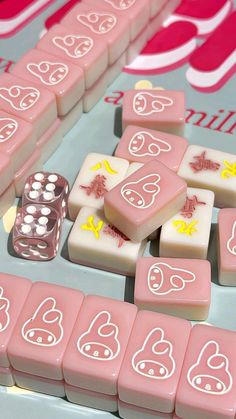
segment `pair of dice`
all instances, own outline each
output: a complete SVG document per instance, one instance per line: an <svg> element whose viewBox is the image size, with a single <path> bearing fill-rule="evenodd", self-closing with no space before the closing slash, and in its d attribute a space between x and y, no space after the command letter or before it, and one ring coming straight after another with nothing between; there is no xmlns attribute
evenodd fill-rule
<svg viewBox="0 0 236 419"><path fill-rule="evenodd" d="M26 181L24 191L22 197L22 206L18 211L13 229L13 247L17 255L26 259L41 261L49 260L55 257L58 251L61 232L62 222L66 215L67 211L67 203L69 191L69 186L67 180L57 173L40 172L30 175Z"/></svg>

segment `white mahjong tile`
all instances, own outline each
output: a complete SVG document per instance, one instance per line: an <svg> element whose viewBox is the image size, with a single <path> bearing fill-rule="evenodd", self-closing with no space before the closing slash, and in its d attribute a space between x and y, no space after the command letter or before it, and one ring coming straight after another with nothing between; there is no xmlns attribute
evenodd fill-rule
<svg viewBox="0 0 236 419"><path fill-rule="evenodd" d="M89 206L100 209L103 207L104 201L104 194L109 191L120 182L124 179L130 163L127 160L103 154L93 153L89 153L85 159L82 165L79 173L72 188L69 198L69 214L71 219L74 221L80 209L84 206Z"/></svg>
<svg viewBox="0 0 236 419"><path fill-rule="evenodd" d="M212 190L215 194L215 206L220 207L236 207L236 155L231 154L202 146L196 145L190 145L187 150L179 169L178 174L186 180L188 184L188 186L204 188Z"/></svg>
<svg viewBox="0 0 236 419"><path fill-rule="evenodd" d="M134 276L135 272L137 259L142 256L146 245L146 240L139 242L132 242L123 234L108 222L105 218L103 211L94 208L84 207L79 212L68 239L68 245L69 257L72 262L77 263L96 268L127 275Z"/></svg>
<svg viewBox="0 0 236 419"><path fill-rule="evenodd" d="M214 194L212 191L195 188L187 188L187 194L186 201L180 212L170 219L162 226L160 238L160 257L176 257L189 258L206 259L207 255L210 233L213 207L214 203Z"/></svg>

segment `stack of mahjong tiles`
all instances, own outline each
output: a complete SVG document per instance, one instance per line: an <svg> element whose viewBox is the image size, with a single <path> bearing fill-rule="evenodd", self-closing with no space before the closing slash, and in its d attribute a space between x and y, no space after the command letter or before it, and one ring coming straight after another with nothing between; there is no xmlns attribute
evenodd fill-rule
<svg viewBox="0 0 236 419"><path fill-rule="evenodd" d="M63 137L78 120L83 112L89 112L105 92L106 88L118 75L124 66L134 58L172 10L178 5L179 0L168 0L157 2L150 0L114 1L104 0L99 3L91 0L81 2L73 7L64 17L60 24L54 26L44 34L35 47L27 52L11 69L10 74L4 73L0 77L0 218L17 197L21 196L26 178L33 172L42 170L44 163L61 143Z"/></svg>
<svg viewBox="0 0 236 419"><path fill-rule="evenodd" d="M202 320L207 318L210 304L211 272L207 258L211 227L213 207L234 207L236 194L235 187L235 166L236 156L201 146L189 145L187 140L183 137L185 114L185 100L183 92L162 90L146 89L125 92L123 106L123 134L113 156L91 153L86 158L71 191L68 202L70 218L75 222L68 240L69 259L73 262L130 276L135 276L137 260L143 255L148 239L157 238L160 232L159 259L144 262L144 267L138 262L136 278L135 299L139 306L159 311L169 312L194 320ZM219 259L221 283L234 285L235 261L232 257L235 253L235 237L234 210L228 233L231 260L226 265ZM204 279L200 274L204 271Z"/></svg>
<svg viewBox="0 0 236 419"><path fill-rule="evenodd" d="M35 282L16 276L0 273L0 384L7 386L17 385L22 388L59 397L66 397L70 402L110 412L119 411L119 416L124 419L148 419L152 418L173 419L206 419L234 419L236 412L236 363L235 359L236 343L236 332L207 325L192 325L188 320L145 310L138 311L136 305L104 297L91 295L85 296L81 291L45 282Z"/></svg>

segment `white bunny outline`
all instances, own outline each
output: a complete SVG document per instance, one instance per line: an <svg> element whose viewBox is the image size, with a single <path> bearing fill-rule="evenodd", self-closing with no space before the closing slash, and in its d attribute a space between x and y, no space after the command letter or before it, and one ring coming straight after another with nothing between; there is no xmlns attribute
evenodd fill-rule
<svg viewBox="0 0 236 419"><path fill-rule="evenodd" d="M14 109L18 111L24 111L30 109L32 105L33 107L40 97L40 93L38 89L35 88L30 86L28 87L23 87L18 85L14 85L9 88L1 87L0 90L0 97L4 100L8 102L12 107ZM1 90L2 91L8 92L9 96L13 98L18 98L22 90L27 90L30 89L33 91L30 93L34 93L36 94L36 98L34 102L30 104L26 107L16 107L10 98L3 97L5 96L1 94ZM12 89L16 89L17 90L17 94L15 95L11 93ZM22 106L22 100L25 98L22 98L20 102L20 106ZM28 92L28 94L27 97L29 94Z"/></svg>
<svg viewBox="0 0 236 419"><path fill-rule="evenodd" d="M42 301L36 310L31 318L24 323L21 330L21 334L23 338L24 339L28 342L34 345L39 346L47 347L51 347L55 346L60 343L64 335L64 331L62 326L63 314L60 310L56 309L55 308L57 303L56 302L55 298L51 297L48 297ZM47 324L50 323L55 323L55 320L47 321L44 320L46 315L52 311L57 312L59 316L58 324L61 332L60 335L59 339L58 339L54 342L46 344L38 342L35 342L27 338L27 332L24 332L24 330L29 323L37 317L38 313L43 305L48 301L52 301L53 307L45 312L42 317L42 321ZM38 331L48 332L48 330L46 329L37 328Z"/></svg>
<svg viewBox="0 0 236 419"><path fill-rule="evenodd" d="M117 10L126 10L128 9L135 4L136 0L129 0L131 1L129 5L124 7L120 6L116 6L113 1L114 0L103 0L108 3ZM124 5L124 0L120 0L120 4L121 4L123 3Z"/></svg>
<svg viewBox="0 0 236 419"><path fill-rule="evenodd" d="M174 373L176 368L176 364L174 359L172 355L173 353L173 347L172 343L165 339L163 339L164 337L164 330L161 328L157 327L157 328L152 329L148 334L141 348L133 354L132 361L131 361L133 369L139 374L146 377L153 379L160 380L164 380L170 378ZM160 332L161 336L159 340L152 345L151 352L155 353L153 350L153 346L160 342L162 343L166 343L168 347L163 353L165 354L168 350L169 347L169 357L172 363L172 368L170 372L166 375L162 377L152 376L143 372L136 368L135 359L138 355L140 353L145 349L146 345L152 334L156 332L156 331ZM141 362L149 362L153 360L151 360L144 360Z"/></svg>
<svg viewBox="0 0 236 419"><path fill-rule="evenodd" d="M101 311L94 317L87 331L82 334L77 341L77 348L80 353L85 356L92 359L103 361L109 361L114 359L119 355L120 351L120 343L118 339L119 330L118 326L111 322L111 316L110 312L106 311ZM109 358L102 358L93 356L88 354L89 353L84 352L82 348L85 345L80 346L80 342L82 339L84 337L90 333L99 316L104 315L102 314L106 314L108 319L106 323L103 323L100 327L99 325L98 332L99 336L103 337L104 335L100 333L100 329L105 325L109 325L114 326L115 330L114 339L116 341L117 345L117 351ZM112 331L110 334L105 336L110 336L114 333ZM95 344L98 342L90 342L90 344Z"/></svg>
<svg viewBox="0 0 236 419"><path fill-rule="evenodd" d="M141 178L137 181L129 182L123 185L120 192L121 192L121 195L125 201L134 207L138 209L145 209L150 207L154 202L156 198L160 191L160 186L158 185L159 181L160 183L161 177L160 175L156 173L152 173ZM150 177L152 176L156 176L158 178L154 183L152 182L147 183L143 186L143 190L148 193L150 193L149 191L144 188L148 185L155 185L157 188L156 192L152 194L152 199L150 203L141 207L138 206L132 202L131 202L126 198L124 189L127 188L128 185L132 185L137 184ZM136 192L140 197L142 200L143 198L140 194Z"/></svg>
<svg viewBox="0 0 236 419"><path fill-rule="evenodd" d="M50 86L56 85L57 84L64 80L64 79L67 75L69 71L68 67L66 64L59 62L42 61L37 64L38 63L28 63L27 66L28 71L33 75L39 78L40 81L44 84ZM43 74L47 73L50 68L51 65L60 65L65 71L63 77L55 82L49 82L45 81L42 75L38 73L37 73L30 67L34 66L35 67ZM40 70L40 66L44 63L47 67L45 71ZM51 76L53 73L49 76L51 77Z"/></svg>
<svg viewBox="0 0 236 419"><path fill-rule="evenodd" d="M229 362L228 358L224 355L220 353L220 350L219 345L216 341L212 340L206 343L201 350L196 363L193 364L189 369L187 375L187 379L190 386L199 391L207 394L216 395L222 395L226 394L231 390L233 382L233 379L229 371ZM193 369L200 364L203 353L210 344L214 344L215 346L215 353L208 358L207 363L208 367L212 370L217 370L222 367L223 362L218 366L216 367L209 365L211 361L215 356L220 355L225 361L225 372L228 374L230 382L230 383L227 389L226 386L221 380L219 380L225 388L221 393L207 390L198 387L192 382L196 377L195 375L191 381L190 376L190 375ZM209 378L214 378L215 380L215 377L207 374L203 375L200 375Z"/></svg>
<svg viewBox="0 0 236 419"><path fill-rule="evenodd" d="M86 54L90 52L94 45L94 43L93 39L87 36L83 36L77 35L69 34L64 36L57 36L53 37L52 41L54 45L63 50L66 54L72 58L81 58L85 56ZM82 54L78 55L74 54L71 54L68 50L66 46L73 46L75 38L76 40L80 39L84 39L84 43L86 39L90 44L88 49ZM64 47L57 42L58 40L62 40L65 46ZM68 38L72 39L72 43L67 41Z"/></svg>
<svg viewBox="0 0 236 419"><path fill-rule="evenodd" d="M231 250L230 246L230 242L236 237L236 222L235 220L232 228L231 237L228 239L227 244L227 248L229 252L235 256L236 256L236 244Z"/></svg>
<svg viewBox="0 0 236 419"><path fill-rule="evenodd" d="M93 33L98 34L104 34L108 33L115 27L117 23L117 19L115 15L108 13L103 13L91 12L86 14L84 13L79 13L76 17L76 18L79 22L80 23L89 28ZM113 23L111 27L105 31L104 32L95 30L93 27L92 23L96 23L97 22L99 17L103 17L101 16L108 16L113 19ZM91 26L89 23L85 23L82 19L81 21L81 17L84 17L90 19L91 14L92 15L94 15L98 18L97 19L95 22L91 22Z"/></svg>
<svg viewBox="0 0 236 419"><path fill-rule="evenodd" d="M3 117L4 118L0 118L0 122L3 121L8 121L8 122L4 127L0 127L0 134L2 130L7 124L12 123L14 126L14 130L6 137L2 139L1 137L0 139L0 143L2 143L9 140L15 133L17 131L18 127L18 122L15 120L11 118L7 118Z"/></svg>
<svg viewBox="0 0 236 419"><path fill-rule="evenodd" d="M135 133L131 139L129 143L128 149L130 154L136 157L136 156L140 157L149 156L157 156L162 152L168 152L172 150L172 148L169 143L165 142L165 141L153 136L153 135L146 131L140 131L136 133ZM162 143L162 144L167 146L168 148L167 150L163 149L157 144L155 144L155 142L148 145L148 152L142 153L143 154L131 151L131 146L132 142L136 136L137 136L140 135L143 137L142 142L142 146L144 145L145 141L145 135L146 135L158 143ZM150 149L150 147L153 145L157 148L157 152L156 153L152 153Z"/></svg>
<svg viewBox="0 0 236 419"><path fill-rule="evenodd" d="M149 92L140 91L134 96L133 101L133 111L139 116L146 116L150 115L154 113L160 113L164 111L165 109L165 107L172 106L174 102L173 101L173 100L167 97L160 95L156 95L152 94ZM156 102L157 102L162 106L160 107L162 108L158 109L155 108L145 112L144 109L146 108L147 104L147 100L145 97L145 96L149 96L153 98L153 103ZM136 108L135 103L138 96L140 96L143 95L142 99L144 100L145 106L143 110L142 111L138 111ZM162 99L169 101L169 103L167 104L163 104L157 100Z"/></svg>
<svg viewBox="0 0 236 419"><path fill-rule="evenodd" d="M185 269L172 267L172 266L167 264L167 263L162 262L158 262L154 264L153 264L149 269L147 281L148 283L148 288L153 294L158 295L166 295L172 292L182 291L185 287L186 283L193 282L195 281L196 277L196 275L192 272ZM174 274L170 277L170 281L171 285L175 288L172 288L165 292L159 292L152 289L150 285L151 281L151 270L157 266L158 267L158 265L163 265L175 271L178 271L187 273L193 276L193 278L189 280L184 280L180 275L176 275ZM176 288L172 281L174 276L182 280L182 287L180 288ZM158 268L160 271L161 277L161 284L159 288L158 288L159 290L162 286L165 279L163 274L162 269Z"/></svg>
<svg viewBox="0 0 236 419"><path fill-rule="evenodd" d="M2 286L0 286L0 312L4 304L6 304L5 315L6 313L7 321L4 327L0 328L0 333L6 330L9 325L10 321L9 309L10 307L10 301L5 297L3 297L3 294L4 290ZM1 300L3 300L3 304L1 304ZM1 326L1 322L0 324Z"/></svg>

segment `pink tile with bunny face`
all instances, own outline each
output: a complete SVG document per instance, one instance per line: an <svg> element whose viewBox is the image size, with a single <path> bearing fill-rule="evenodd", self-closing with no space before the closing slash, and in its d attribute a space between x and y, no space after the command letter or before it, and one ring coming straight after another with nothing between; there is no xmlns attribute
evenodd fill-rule
<svg viewBox="0 0 236 419"><path fill-rule="evenodd" d="M210 419L234 419L236 411L236 362L235 358L236 344L236 332L205 325L195 325L192 330L179 383L176 399L176 414L184 419L199 419L200 417Z"/></svg>
<svg viewBox="0 0 236 419"><path fill-rule="evenodd" d="M104 206L106 218L116 227L129 238L134 241L141 241L162 225L167 220L182 208L185 201L187 186L185 182L172 171L160 162L153 160L147 163L105 194L104 201Z"/></svg>
<svg viewBox="0 0 236 419"><path fill-rule="evenodd" d="M124 93L123 103L122 124L124 129L129 125L137 125L146 128L167 132L178 135L181 135L183 131L185 123L185 99L184 92L180 91L175 91L141 90L129 90Z"/></svg>
<svg viewBox="0 0 236 419"><path fill-rule="evenodd" d="M18 320L8 347L8 353L10 362L14 369L34 375L57 380L63 380L62 367L62 361L72 330L83 300L83 294L79 291L64 287L41 282L35 282L33 286Z"/></svg>
<svg viewBox="0 0 236 419"><path fill-rule="evenodd" d="M17 172L25 162L31 155L36 146L36 138L33 132L33 126L22 119L12 115L3 111L0 111L0 152L2 152L9 156L13 167L14 172Z"/></svg>
<svg viewBox="0 0 236 419"><path fill-rule="evenodd" d="M118 376L128 342L136 315L137 309L134 305L107 298L94 296L87 296L84 302L78 319L75 326L63 360L63 371L66 382L70 385L101 393L113 395L117 395L117 386Z"/></svg>
<svg viewBox="0 0 236 419"><path fill-rule="evenodd" d="M43 52L36 49L31 49L17 62L11 71L11 73L23 78L31 82L38 84L54 93L57 101L58 115L66 115L80 99L84 92L84 78L83 71L68 61L61 60L54 56L43 51Z"/></svg>
<svg viewBox="0 0 236 419"><path fill-rule="evenodd" d="M11 75L7 73L3 73L0 77L0 109L25 120L33 125L33 131L38 139L51 125L55 120L57 116L56 98L54 94L46 89L42 88L37 84L20 78L14 75Z"/></svg>
<svg viewBox="0 0 236 419"><path fill-rule="evenodd" d="M188 146L188 142L185 138L157 131L147 129L143 129L137 126L129 125L125 130L122 136L115 152L115 156L124 158L131 162L146 163L152 159L156 159L161 162L174 171L177 172L186 150Z"/></svg>
<svg viewBox="0 0 236 419"><path fill-rule="evenodd" d="M88 90L99 78L104 73L108 66L108 48L106 43L97 41L92 34L89 33L88 30L84 29L75 30L74 28L69 29L59 24L54 26L41 38L36 46L37 49L47 52L58 57L63 60L68 60L84 71L85 85Z"/></svg>
<svg viewBox="0 0 236 419"><path fill-rule="evenodd" d="M13 173L13 169L9 156L6 156L8 155L1 152L0 153L0 194L1 196L11 183L13 179L14 175Z"/></svg>
<svg viewBox="0 0 236 419"><path fill-rule="evenodd" d="M116 14L129 20L130 32L130 37L133 41L142 31L147 25L149 21L150 15L150 7L149 0L100 0L99 5L101 7L105 10L105 9L109 12L115 12ZM97 6L97 0L84 0L84 3L91 6Z"/></svg>
<svg viewBox="0 0 236 419"><path fill-rule="evenodd" d="M220 285L236 286L236 208L224 208L219 211L218 218L218 269L219 277L218 277Z"/></svg>
<svg viewBox="0 0 236 419"><path fill-rule="evenodd" d="M18 320L20 313L23 308L26 299L28 295L32 285L30 280L20 277L3 273L1 273L0 276L0 367L6 368L10 367L9 359L7 352L7 348L15 326Z"/></svg>
<svg viewBox="0 0 236 419"><path fill-rule="evenodd" d="M168 258L143 257L138 259L136 268L134 300L138 308L160 312L192 320L205 320L208 315L211 299L211 266L209 262L205 260Z"/></svg>
<svg viewBox="0 0 236 419"><path fill-rule="evenodd" d="M185 320L161 314L145 311L141 311L137 315L128 346L122 365L118 382L118 389L119 399L124 402L148 409L165 413L170 413L174 411L176 392L191 329L191 323Z"/></svg>
<svg viewBox="0 0 236 419"><path fill-rule="evenodd" d="M129 21L124 17L116 14L115 12L106 10L96 1L93 6L80 3L72 8L69 13L67 13L60 23L69 29L81 30L79 29L88 30L88 35L92 35L97 42L103 42L107 43L109 52L109 65L113 64L124 53L128 46L130 38L129 27Z"/></svg>

